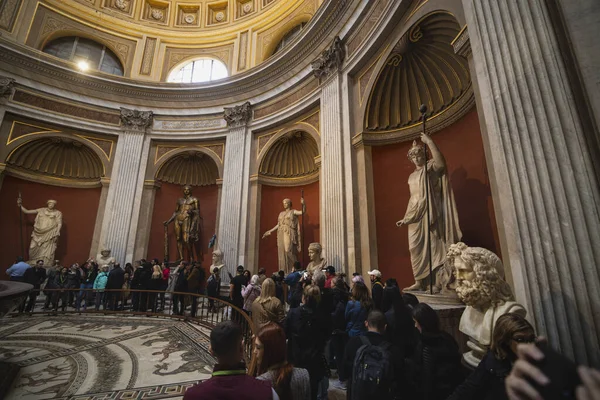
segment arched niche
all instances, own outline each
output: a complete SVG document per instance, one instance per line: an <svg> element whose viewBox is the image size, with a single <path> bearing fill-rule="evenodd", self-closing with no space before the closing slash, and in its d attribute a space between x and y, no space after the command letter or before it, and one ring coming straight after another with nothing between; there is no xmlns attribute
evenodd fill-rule
<svg viewBox="0 0 600 400"><path fill-rule="evenodd" d="M108 159L104 153L90 142L75 135L63 135L53 134L26 140L21 143L17 142L6 158L6 173L25 179L51 185L73 187L96 187L101 185L101 179L107 175L106 163Z"/></svg>
<svg viewBox="0 0 600 400"><path fill-rule="evenodd" d="M454 52L452 41L461 33L461 28L455 17L447 11L437 10L426 14L404 30L396 41L386 48L373 67L374 71L364 89L359 112L362 117L360 122L362 131L355 140L359 139L369 144L398 142L416 137L421 132L419 107L424 103L428 108L429 128L431 132L442 129L454 123L468 112L475 104L467 60Z"/></svg>
<svg viewBox="0 0 600 400"><path fill-rule="evenodd" d="M160 156L153 167L154 171L153 178L158 180L158 175L161 170L168 163L173 163L174 160L181 159L195 153L199 153L203 155L199 160L202 164L209 160L213 163L217 171L217 175L216 179L221 179L223 175L223 162L218 154L209 148L200 146L182 146L184 147L175 148ZM206 168L213 168L210 165ZM208 159L204 159L205 156Z"/></svg>

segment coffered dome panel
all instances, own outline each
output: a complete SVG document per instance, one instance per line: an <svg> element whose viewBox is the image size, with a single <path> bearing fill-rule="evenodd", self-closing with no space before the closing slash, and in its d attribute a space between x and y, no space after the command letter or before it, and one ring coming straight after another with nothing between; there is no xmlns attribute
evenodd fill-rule
<svg viewBox="0 0 600 400"><path fill-rule="evenodd" d="M276 141L269 149L265 155L260 165L259 173L265 176L279 178L295 178L307 176L316 172L318 168L315 163L315 158L319 153L317 144L309 134L301 131L297 131L287 133Z"/></svg>
<svg viewBox="0 0 600 400"><path fill-rule="evenodd" d="M97 181L105 174L102 162L93 150L78 141L65 138L54 137L34 140L27 143L16 149L9 157L7 161L8 165L18 170L65 179L84 181Z"/></svg>
<svg viewBox="0 0 600 400"><path fill-rule="evenodd" d="M218 167L210 157L199 151L190 150L189 152L180 153L164 163L157 173L156 179L160 181L182 185L203 186L214 184L219 177Z"/></svg>
<svg viewBox="0 0 600 400"><path fill-rule="evenodd" d="M430 115L440 113L460 98L470 88L470 77L466 59L456 54L451 44L460 31L460 27L453 16L444 12L436 12L425 17L414 25L409 30L394 47L378 77L368 99L364 125L366 131L381 131L401 129L419 122L420 116L419 108L421 104L427 105Z"/></svg>

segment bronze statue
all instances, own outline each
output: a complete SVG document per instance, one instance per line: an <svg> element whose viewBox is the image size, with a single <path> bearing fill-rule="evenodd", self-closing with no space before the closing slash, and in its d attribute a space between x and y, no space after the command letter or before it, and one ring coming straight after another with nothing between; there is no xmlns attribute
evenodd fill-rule
<svg viewBox="0 0 600 400"><path fill-rule="evenodd" d="M178 199L177 204L177 208L171 217L163 224L166 226L175 220L175 234L177 242L179 261L184 260L184 247L187 251L187 254L190 260L197 259L202 259L203 255L202 249L197 247L197 242L199 242L201 233L199 202L197 198L193 197L191 187L186 185L183 189L184 197Z"/></svg>

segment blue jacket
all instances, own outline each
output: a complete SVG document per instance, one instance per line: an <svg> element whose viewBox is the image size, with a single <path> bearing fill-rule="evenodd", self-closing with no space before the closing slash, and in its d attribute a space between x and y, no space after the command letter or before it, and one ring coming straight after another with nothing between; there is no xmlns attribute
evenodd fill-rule
<svg viewBox="0 0 600 400"><path fill-rule="evenodd" d="M362 307L360 301L351 300L347 302L345 313L346 327L346 331L350 337L359 336L367 332L367 328L366 328L364 323L367 319L368 311Z"/></svg>
<svg viewBox="0 0 600 400"><path fill-rule="evenodd" d="M93 289L98 290L105 290L108 279L108 273L106 272L100 272L96 278L94 282Z"/></svg>

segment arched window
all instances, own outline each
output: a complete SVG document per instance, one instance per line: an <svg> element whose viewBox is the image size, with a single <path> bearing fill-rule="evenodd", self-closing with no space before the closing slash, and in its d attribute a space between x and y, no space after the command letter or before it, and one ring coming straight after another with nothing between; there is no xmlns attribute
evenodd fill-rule
<svg viewBox="0 0 600 400"><path fill-rule="evenodd" d="M286 33L282 38L275 48L273 52L273 55L280 51L283 48L293 40L302 30L306 24L306 23L303 22L295 26Z"/></svg>
<svg viewBox="0 0 600 400"><path fill-rule="evenodd" d="M225 64L218 60L207 58L201 58L189 62L171 72L166 82L175 83L193 83L206 82L225 78L229 75Z"/></svg>
<svg viewBox="0 0 600 400"><path fill-rule="evenodd" d="M110 49L103 45L92 40L81 37L70 36L56 39L50 42L43 48L43 52L55 56L59 58L77 63L87 63L87 67L111 74L122 76L124 75L124 69L119 59Z"/></svg>

